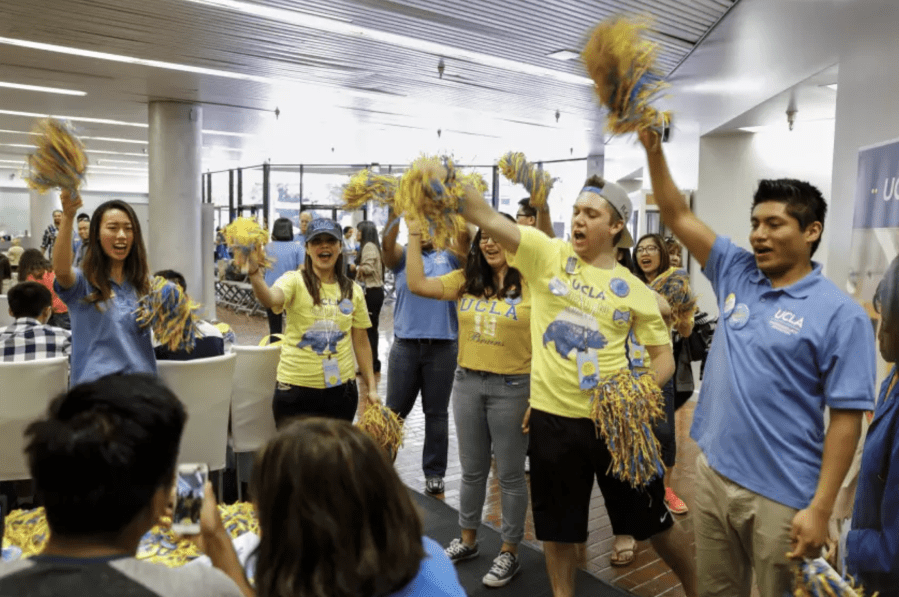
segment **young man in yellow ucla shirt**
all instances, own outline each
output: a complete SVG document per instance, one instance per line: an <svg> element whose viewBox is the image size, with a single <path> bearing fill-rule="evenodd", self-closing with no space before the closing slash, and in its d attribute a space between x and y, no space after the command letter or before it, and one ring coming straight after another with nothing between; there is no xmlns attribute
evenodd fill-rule
<svg viewBox="0 0 899 597"><path fill-rule="evenodd" d="M632 212L631 202L622 187L593 176L587 180L573 207L571 242L549 238L536 229L516 225L491 208L475 188L468 186L461 215L495 240L509 253L510 262L529 282L532 301L531 335L532 347L531 407L522 425L531 432L531 497L537 538L543 541L554 597L573 597L578 545L586 541L590 495L595 477L600 486L615 534L631 534L639 540L650 539L657 552L681 579L687 596L696 596L695 561L690 540L665 507L663 482L658 476L641 488L606 473L612 459L604 440L598 436L591 415L589 391L602 379L628 366L624 340L634 328L650 355L656 384L662 386L675 371L670 340L653 293L625 268L616 262L617 247L630 247L634 242L625 225Z"/></svg>

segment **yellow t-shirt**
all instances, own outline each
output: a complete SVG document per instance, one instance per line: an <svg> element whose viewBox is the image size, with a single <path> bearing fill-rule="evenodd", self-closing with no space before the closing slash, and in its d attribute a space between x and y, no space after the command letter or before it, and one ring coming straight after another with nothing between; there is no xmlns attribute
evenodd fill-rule
<svg viewBox="0 0 899 597"><path fill-rule="evenodd" d="M520 226L521 240L517 253L509 256L510 265L515 266L528 281L533 303L531 322L532 344L531 407L556 415L574 418L590 418L590 393L581 390L578 368L581 360L582 372L589 373L590 363L596 362L599 380L628 366L624 342L632 328L649 346L670 344L670 337L653 295L643 282L619 264L607 271L580 261L570 243L557 239L550 239L536 229Z"/></svg>
<svg viewBox="0 0 899 597"><path fill-rule="evenodd" d="M371 324L361 287L353 282L352 299L340 299L340 289L337 283L321 285L321 305L314 306L300 271L291 271L282 275L273 285L284 292L285 331L277 373L277 380L282 383L311 388L326 389L325 372L333 369L333 362L327 362L332 355L336 360L339 371L339 379L331 379L331 386L355 380L355 362L352 347L351 328L370 328Z"/></svg>
<svg viewBox="0 0 899 597"><path fill-rule="evenodd" d="M458 296L465 282L463 270L455 270L438 278L443 284L443 300L456 300L459 326L458 347L458 365L473 370L509 375L531 373L531 332L530 325L531 309L530 292L527 284L522 279L522 294L514 299L483 299L470 294Z"/></svg>

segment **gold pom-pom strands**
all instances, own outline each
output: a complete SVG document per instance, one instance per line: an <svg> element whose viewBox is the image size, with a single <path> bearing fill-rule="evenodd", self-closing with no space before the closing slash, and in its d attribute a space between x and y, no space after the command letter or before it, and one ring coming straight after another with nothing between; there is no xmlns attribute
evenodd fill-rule
<svg viewBox="0 0 899 597"><path fill-rule="evenodd" d="M503 176L511 182L523 185L530 194L530 204L537 209L545 209L548 196L555 180L538 165L527 161L525 155L520 152L508 152L500 158L497 165Z"/></svg>
<svg viewBox="0 0 899 597"><path fill-rule="evenodd" d="M368 403L364 410L362 415L357 423L357 427L367 434L387 452L391 460L395 460L399 449L402 445L404 436L403 420L390 409L382 404L378 403Z"/></svg>
<svg viewBox="0 0 899 597"><path fill-rule="evenodd" d="M595 83L595 89L601 104L610 110L607 116L607 130L615 135L647 129L662 129L670 124L671 112L660 112L648 104L668 85L661 78L661 73L654 67L659 45L644 38L648 25L648 19L630 20L623 17L612 17L596 26L581 55L589 75Z"/></svg>
<svg viewBox="0 0 899 597"><path fill-rule="evenodd" d="M54 188L66 189L76 196L86 173L88 163L84 146L67 125L56 119L49 118L40 121L37 125L33 139L37 150L28 157L28 172L24 178L30 187L43 193Z"/></svg>
<svg viewBox="0 0 899 597"><path fill-rule="evenodd" d="M653 422L665 416L663 409L663 395L650 373L636 374L627 369L623 369L601 380L595 389L591 390L591 416L599 433L605 441L612 458L609 470L615 477L639 488L664 472L660 445L653 432Z"/></svg>
<svg viewBox="0 0 899 597"><path fill-rule="evenodd" d="M395 176L376 174L367 168L353 175L348 184L344 187L343 196L346 211L360 208L371 200L383 205L389 206L393 204L394 198L400 182Z"/></svg>
<svg viewBox="0 0 899 597"><path fill-rule="evenodd" d="M197 325L199 304L192 302L184 291L175 283L158 276L152 279L150 292L140 299L136 312L138 324L142 327L150 327L157 342L173 351L182 349L191 352L195 344L198 332Z"/></svg>
<svg viewBox="0 0 899 597"><path fill-rule="evenodd" d="M223 231L227 246L233 251L235 265L243 268L251 254L256 256L259 267L266 269L270 268L272 264L265 251L265 247L269 240L268 231L261 227L254 218L239 217L226 226Z"/></svg>
<svg viewBox="0 0 899 597"><path fill-rule="evenodd" d="M17 555L21 558L27 558L41 553L50 535L50 530L46 520L44 507L28 510L14 510L6 516L3 538L4 560L7 560L7 548L19 552L11 555Z"/></svg>
<svg viewBox="0 0 899 597"><path fill-rule="evenodd" d="M672 309L672 326L676 328L693 317L697 309L697 297L692 294L689 284L689 278L683 270L676 270L668 275L657 276L649 286L664 297Z"/></svg>
<svg viewBox="0 0 899 597"><path fill-rule="evenodd" d="M847 580L841 577L830 565L827 561L822 558L806 559L796 565L794 571L795 576L793 597L864 597L864 589L856 585L851 577Z"/></svg>

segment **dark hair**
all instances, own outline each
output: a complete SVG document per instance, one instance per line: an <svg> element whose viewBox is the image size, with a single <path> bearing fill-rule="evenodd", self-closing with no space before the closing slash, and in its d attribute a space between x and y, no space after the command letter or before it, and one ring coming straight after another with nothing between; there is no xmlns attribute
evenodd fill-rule
<svg viewBox="0 0 899 597"><path fill-rule="evenodd" d="M96 289L83 300L97 305L110 299L112 295L112 291L109 279L111 267L111 261L100 246L100 228L105 212L116 209L126 213L132 226L133 236L132 246L123 266L125 280L134 287L138 297L142 297L148 293L150 289L148 261L142 235L140 223L133 209L128 203L118 199L105 202L96 208L91 219L89 236L81 265L83 274L87 282Z"/></svg>
<svg viewBox="0 0 899 597"><path fill-rule="evenodd" d="M277 241L292 241L294 237L293 230L293 225L290 219L281 217L276 219L272 227L272 240Z"/></svg>
<svg viewBox="0 0 899 597"><path fill-rule="evenodd" d="M28 276L38 271L47 271L53 268L50 263L44 256L42 252L38 249L31 248L24 251L20 257L17 275L19 282L24 282L28 280Z"/></svg>
<svg viewBox="0 0 899 597"><path fill-rule="evenodd" d="M651 239L657 247L659 251L659 267L655 274L658 275L666 271L670 268L670 258L665 241L659 234L644 234L635 244L633 250L633 272L643 283L648 283L646 276L639 264L639 260L636 252L640 242L646 239Z"/></svg>
<svg viewBox="0 0 899 597"><path fill-rule="evenodd" d="M595 187L601 189L606 185L606 182L602 176L596 175L592 175L585 180L583 187ZM624 220L621 215L614 206L608 204L607 212L610 214L610 223L613 224ZM621 240L624 231L622 228L613 238L613 247L616 247ZM626 227L627 222L624 222Z"/></svg>
<svg viewBox="0 0 899 597"><path fill-rule="evenodd" d="M674 237L666 237L664 240L667 252L670 254L674 252L681 254L683 249L683 245Z"/></svg>
<svg viewBox="0 0 899 597"><path fill-rule="evenodd" d="M346 235L349 231L353 229L353 226L345 226L343 229L343 234Z"/></svg>
<svg viewBox="0 0 899 597"><path fill-rule="evenodd" d="M44 503L48 523L52 533L62 536L103 536L113 539L149 505L157 490L171 487L181 436L187 416L183 406L176 396L155 377L147 374L110 375L73 388L50 402L46 417L30 424L25 431L27 445L25 449L37 496Z"/></svg>
<svg viewBox="0 0 899 597"><path fill-rule="evenodd" d="M11 279L12 277L12 269L11 264L9 260L6 255L0 254L0 280Z"/></svg>
<svg viewBox="0 0 899 597"><path fill-rule="evenodd" d="M83 221L90 221L90 216L86 213L81 212L83 213L78 214L77 217L76 221L78 222Z"/></svg>
<svg viewBox="0 0 899 597"><path fill-rule="evenodd" d="M765 179L761 180L753 198L752 211L760 203L772 201L786 203L786 213L798 221L800 230L805 231L811 223L817 222L821 223L822 235L826 216L827 205L819 189L807 182L794 179ZM821 236L812 243L810 256L814 254L820 244Z"/></svg>
<svg viewBox="0 0 899 597"><path fill-rule="evenodd" d="M516 268L509 266L503 281L503 287L498 289L493 288L493 271L480 248L480 242L483 230L479 229L476 234L469 250L464 268L465 282L459 294L470 294L474 296L488 298L494 297L501 299L508 297L515 298L521 295L521 274ZM514 222L513 218L507 214L502 215Z"/></svg>
<svg viewBox="0 0 899 597"><path fill-rule="evenodd" d="M52 293L43 284L32 281L20 282L8 290L8 300L9 308L15 318L27 317L34 318L38 318L47 307L52 305Z"/></svg>
<svg viewBox="0 0 899 597"><path fill-rule="evenodd" d="M313 304L317 306L321 304L321 281L314 269L310 252L307 248L304 262L305 266L302 272L302 277L312 300ZM340 289L340 295L341 299L346 298L352 299L354 282L346 275L345 255L338 245L338 256L335 264L334 273L335 279ZM339 246L341 241L335 239ZM329 239L333 239L331 235L327 235Z"/></svg>
<svg viewBox="0 0 899 597"><path fill-rule="evenodd" d="M252 475L251 488L258 511L261 541L258 551L256 586L259 597L370 597L392 594L408 584L416 575L425 555L422 543L422 523L406 488L383 450L366 434L346 421L329 418L308 418L292 422L278 433L257 456Z"/></svg>
<svg viewBox="0 0 899 597"><path fill-rule="evenodd" d="M530 198L526 197L518 201L519 208L519 212L528 217L537 217L537 209L530 205Z"/></svg>
<svg viewBox="0 0 899 597"><path fill-rule="evenodd" d="M174 270L167 269L165 270L160 270L153 274L155 276L161 277L167 280L174 282L180 286L182 291L186 291L186 280L182 274Z"/></svg>
<svg viewBox="0 0 899 597"><path fill-rule="evenodd" d="M380 258L381 248L378 231L376 225L371 221L365 220L358 223L357 228L360 233L361 239L359 245L358 260L361 264L361 256L366 245L370 243L373 244L378 253L381 264L383 278L384 268L383 262Z"/></svg>
<svg viewBox="0 0 899 597"><path fill-rule="evenodd" d="M876 289L873 298L873 306L876 312L881 315L883 324L894 325L899 312L899 256L890 263Z"/></svg>
<svg viewBox="0 0 899 597"><path fill-rule="evenodd" d="M626 268L632 273L635 271L634 262L632 258L631 253L627 248L619 247L617 249L617 262Z"/></svg>

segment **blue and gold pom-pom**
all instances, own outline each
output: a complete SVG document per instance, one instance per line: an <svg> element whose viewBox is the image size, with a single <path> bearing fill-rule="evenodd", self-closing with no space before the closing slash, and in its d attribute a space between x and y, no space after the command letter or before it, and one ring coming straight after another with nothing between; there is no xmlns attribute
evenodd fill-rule
<svg viewBox="0 0 899 597"><path fill-rule="evenodd" d="M864 589L855 583L852 578L843 578L824 558L807 559L796 565L793 597L864 597Z"/></svg>
<svg viewBox="0 0 899 597"><path fill-rule="evenodd" d="M426 228L436 248L443 249L450 247L459 238L467 232L465 222L459 214L464 203L464 189L467 183L474 184L476 188L487 189L482 177L474 175L462 176L457 174L452 159L447 157L422 156L413 162L409 170L402 176L394 201L394 212L427 224Z"/></svg>
<svg viewBox="0 0 899 597"><path fill-rule="evenodd" d="M604 439L612 458L609 470L615 477L629 483L636 488L642 486L664 472L660 445L653 431L654 421L664 417L662 393L651 374L647 373L633 373L626 368L600 380L596 388L591 391L591 415L598 432Z"/></svg>
<svg viewBox="0 0 899 597"><path fill-rule="evenodd" d="M544 209L546 204L549 193L555 181L541 166L527 161L525 155L520 152L508 152L500 158L497 165L503 176L512 182L523 185L530 194L530 204L537 209Z"/></svg>
<svg viewBox="0 0 899 597"><path fill-rule="evenodd" d="M182 349L190 352L194 347L198 333L197 325L199 305L192 302L180 286L161 277L157 276L152 279L150 292L140 299L136 312L138 324L142 327L150 327L158 343L173 351Z"/></svg>
<svg viewBox="0 0 899 597"><path fill-rule="evenodd" d="M697 310L697 297L692 293L687 272L679 269L671 269L656 277L649 287L662 295L671 307L673 319L672 326L676 329L684 322L692 319Z"/></svg>
<svg viewBox="0 0 899 597"><path fill-rule="evenodd" d="M384 449L392 460L395 460L399 449L403 443L404 433L403 420L388 407L380 403L368 403L356 425Z"/></svg>
<svg viewBox="0 0 899 597"><path fill-rule="evenodd" d="M659 45L644 38L649 25L649 19L632 20L617 16L601 22L593 31L581 54L589 75L595 83L595 89L601 104L609 110L607 117L607 130L614 134L630 133L646 129L659 129L670 125L671 113L657 111L650 104L667 85L655 65Z"/></svg>
<svg viewBox="0 0 899 597"><path fill-rule="evenodd" d="M358 209L370 201L374 201L382 205L392 205L399 185L399 179L390 175L377 174L368 169L364 169L353 175L348 183L344 188L343 195L346 210Z"/></svg>
<svg viewBox="0 0 899 597"><path fill-rule="evenodd" d="M256 219L243 217L239 217L227 225L223 230L225 241L228 247L233 252L235 265L241 267L246 264L250 255L254 255L260 268L269 269L273 263L266 253L265 247L269 240L269 232L261 226Z"/></svg>
<svg viewBox="0 0 899 597"><path fill-rule="evenodd" d="M71 128L59 120L49 118L39 121L32 139L37 150L28 157L28 171L24 178L30 187L43 193L54 188L67 189L75 196L85 177L88 163L83 143L77 138Z"/></svg>

